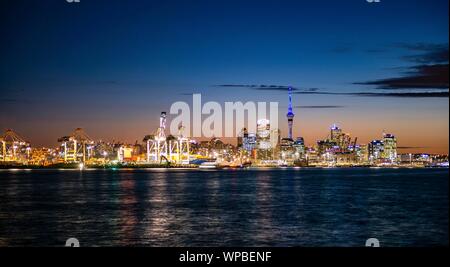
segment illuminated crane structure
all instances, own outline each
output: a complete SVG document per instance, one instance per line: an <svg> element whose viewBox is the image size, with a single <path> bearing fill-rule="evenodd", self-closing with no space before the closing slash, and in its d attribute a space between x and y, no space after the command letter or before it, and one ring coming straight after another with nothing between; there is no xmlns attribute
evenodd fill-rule
<svg viewBox="0 0 450 267"><path fill-rule="evenodd" d="M190 148L190 141L184 134L185 127L181 124L178 128L178 135L174 143L175 145L175 150L172 150L172 154L175 154L176 159L175 157L177 163L182 164L189 164Z"/></svg>
<svg viewBox="0 0 450 267"><path fill-rule="evenodd" d="M189 164L189 156L190 150L189 139L184 136L184 127L182 126L179 127L178 136L174 136L170 135L166 137L165 131L166 127L166 112L162 112L160 118L160 126L153 135L147 135L144 140L147 144L147 162L160 163L164 159L169 162L172 162L180 164Z"/></svg>
<svg viewBox="0 0 450 267"><path fill-rule="evenodd" d="M163 157L167 159L168 150L167 139L165 134L166 120L166 112L162 112L160 118L160 125L155 134L147 136L143 139L147 141L147 162L160 162Z"/></svg>
<svg viewBox="0 0 450 267"><path fill-rule="evenodd" d="M30 157L31 152L31 148L29 142L25 141L22 137L12 130L8 128L4 134L4 135L0 136L1 147L0 156L0 160L6 162L26 162Z"/></svg>
<svg viewBox="0 0 450 267"><path fill-rule="evenodd" d="M81 162L83 163L90 159L93 154L92 152L94 147L94 142L85 132L82 128L76 128L69 137L68 135L58 139L58 142L61 142L64 149L64 163L72 163Z"/></svg>

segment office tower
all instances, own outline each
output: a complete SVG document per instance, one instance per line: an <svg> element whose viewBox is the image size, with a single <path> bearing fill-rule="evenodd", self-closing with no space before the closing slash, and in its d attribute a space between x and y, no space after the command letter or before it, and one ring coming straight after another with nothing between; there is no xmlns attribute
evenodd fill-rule
<svg viewBox="0 0 450 267"><path fill-rule="evenodd" d="M242 148L244 143L248 136L248 132L246 128L242 128L244 129L238 134L237 141L237 146L238 148Z"/></svg>
<svg viewBox="0 0 450 267"><path fill-rule="evenodd" d="M379 140L374 140L370 142L368 146L368 151L369 161L373 162L372 161L381 159L384 149L383 141Z"/></svg>
<svg viewBox="0 0 450 267"><path fill-rule="evenodd" d="M397 157L397 141L394 135L390 134L383 134L383 144L384 148L383 153L382 155L383 159L391 161L391 162L396 161Z"/></svg>
<svg viewBox="0 0 450 267"><path fill-rule="evenodd" d="M258 159L263 160L269 160L273 159L273 149L271 141L271 137L270 124L269 120L265 119L260 119L257 123L257 145Z"/></svg>
<svg viewBox="0 0 450 267"><path fill-rule="evenodd" d="M335 124L334 123L331 127L330 132L330 140L338 144L340 143L340 141L342 134L342 129L341 129Z"/></svg>
<svg viewBox="0 0 450 267"><path fill-rule="evenodd" d="M248 133L248 136L244 139L243 144L243 149L247 151L250 154L256 149L257 145L257 141L256 134L252 133Z"/></svg>
<svg viewBox="0 0 450 267"><path fill-rule="evenodd" d="M305 146L303 137L297 137L297 139L295 141L293 146L295 150L295 153L296 159L303 159L305 156Z"/></svg>
<svg viewBox="0 0 450 267"><path fill-rule="evenodd" d="M295 158L294 142L292 139L288 138L283 138L281 139L280 148L280 159L285 160L294 160Z"/></svg>

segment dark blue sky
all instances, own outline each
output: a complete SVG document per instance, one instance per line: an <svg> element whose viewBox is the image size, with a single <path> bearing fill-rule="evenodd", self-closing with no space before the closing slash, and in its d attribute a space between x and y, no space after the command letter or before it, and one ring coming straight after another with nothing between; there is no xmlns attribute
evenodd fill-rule
<svg viewBox="0 0 450 267"><path fill-rule="evenodd" d="M335 122L366 141L377 137L383 129L404 133L411 132L407 125L421 123L439 133L438 137L421 134L405 138L405 145L412 146L427 137L444 141L445 147L439 150L436 143L426 145L437 151L448 151L448 117L448 77L441 73L448 68L448 0L383 0L377 4L369 4L366 0L278 1L253 0L239 1L167 1L83 0L79 3L68 3L64 0L6 0L0 4L1 63L0 68L1 107L0 128L15 128L37 144L54 144L58 135L68 134L75 127L85 127L95 138L137 140L156 126L159 111L168 110L172 102L191 99L188 94L199 91L206 100L225 101L280 101L280 106L285 105L286 98L284 86L291 85L297 89L294 101L298 107L294 133L308 137L310 143L326 134L328 124ZM273 86L261 91L261 85Z"/></svg>

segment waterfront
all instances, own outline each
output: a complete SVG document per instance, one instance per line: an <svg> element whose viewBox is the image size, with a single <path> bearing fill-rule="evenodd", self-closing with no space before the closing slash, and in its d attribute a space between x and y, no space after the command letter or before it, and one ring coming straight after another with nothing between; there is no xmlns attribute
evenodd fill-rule
<svg viewBox="0 0 450 267"><path fill-rule="evenodd" d="M0 171L0 246L62 246L69 237L78 238L82 246L363 246L367 238L378 238L383 246L448 246L448 169L376 169L372 168L350 169L277 169L209 170L180 169L92 170L32 170Z"/></svg>

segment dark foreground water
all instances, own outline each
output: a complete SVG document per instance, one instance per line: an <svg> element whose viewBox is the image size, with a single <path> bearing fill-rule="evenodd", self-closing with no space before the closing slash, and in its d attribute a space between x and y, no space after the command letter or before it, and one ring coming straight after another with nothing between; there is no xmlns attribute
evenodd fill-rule
<svg viewBox="0 0 450 267"><path fill-rule="evenodd" d="M382 246L449 246L449 227L448 169L280 169L258 170L162 170L78 171L39 170L27 171L0 171L0 246L64 246L66 240L71 237L77 238L83 246L364 246L367 238L378 238Z"/></svg>

